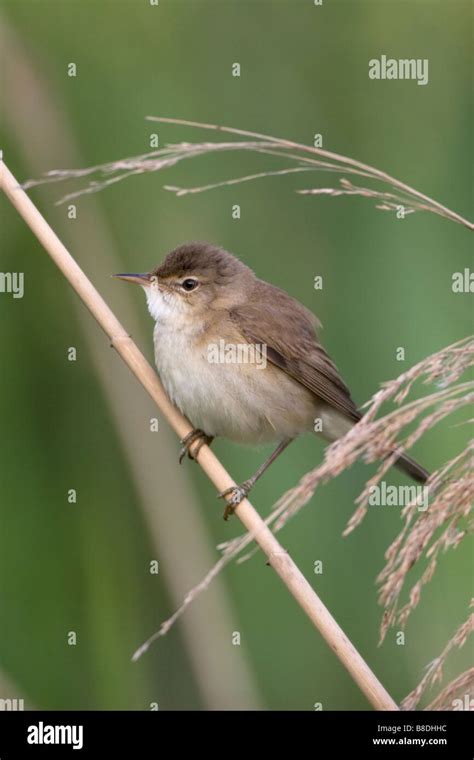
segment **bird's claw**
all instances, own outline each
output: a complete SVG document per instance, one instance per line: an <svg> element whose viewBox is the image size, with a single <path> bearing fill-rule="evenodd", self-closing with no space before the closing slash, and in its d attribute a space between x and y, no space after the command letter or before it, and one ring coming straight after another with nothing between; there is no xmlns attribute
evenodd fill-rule
<svg viewBox="0 0 474 760"><path fill-rule="evenodd" d="M218 494L218 498L223 498L228 500L224 512L223 518L227 521L230 516L234 513L236 507L240 504L242 500L246 498L250 490L250 484L246 482L239 486L231 486Z"/></svg>
<svg viewBox="0 0 474 760"><path fill-rule="evenodd" d="M194 429L180 441L182 445L179 456L179 464L181 464L187 453L190 459L195 460L201 448L205 444L209 445L212 442L213 438L199 429ZM197 446L191 455L190 449L191 445L198 440Z"/></svg>

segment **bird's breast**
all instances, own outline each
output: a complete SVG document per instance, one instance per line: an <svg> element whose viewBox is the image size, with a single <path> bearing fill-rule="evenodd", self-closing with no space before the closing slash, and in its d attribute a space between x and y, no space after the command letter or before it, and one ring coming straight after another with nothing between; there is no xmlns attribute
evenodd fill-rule
<svg viewBox="0 0 474 760"><path fill-rule="evenodd" d="M287 437L293 437L312 428L316 406L315 398L298 383L273 365L263 363L262 356L250 355L250 361L245 361L244 351L224 349L230 345L220 340L213 341L184 330L167 329L165 325L157 323L154 334L155 361L168 396L193 425L212 436L221 436L240 443L262 443Z"/></svg>

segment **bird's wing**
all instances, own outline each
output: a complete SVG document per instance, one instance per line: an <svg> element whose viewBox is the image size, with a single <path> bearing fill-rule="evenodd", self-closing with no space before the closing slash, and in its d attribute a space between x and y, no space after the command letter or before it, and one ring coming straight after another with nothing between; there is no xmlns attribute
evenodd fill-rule
<svg viewBox="0 0 474 760"><path fill-rule="evenodd" d="M358 421L362 417L351 397L349 390L340 376L336 367L317 338L316 329L319 323L315 316L300 303L278 288L262 281L258 281L250 300L230 310L229 315L231 320L244 336L249 343L266 345L267 359L317 396L354 421Z"/></svg>

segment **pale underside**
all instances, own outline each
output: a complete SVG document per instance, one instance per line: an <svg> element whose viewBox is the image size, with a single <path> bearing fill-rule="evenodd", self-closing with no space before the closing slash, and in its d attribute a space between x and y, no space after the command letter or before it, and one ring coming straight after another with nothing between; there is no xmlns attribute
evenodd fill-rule
<svg viewBox="0 0 474 760"><path fill-rule="evenodd" d="M314 430L315 420L320 418L322 422L322 437L331 441L345 434L354 423L322 400L285 372L270 362L263 368L256 363L209 363L208 344L216 339L207 332L196 328L185 313L176 312L176 303L171 310L159 293L147 287L146 292L150 313L156 321L154 333L155 360L163 384L171 400L191 422L194 427L202 429L207 435L224 437L239 443L258 444L292 438ZM229 343L242 343L242 337L229 322L226 334L218 336Z"/></svg>

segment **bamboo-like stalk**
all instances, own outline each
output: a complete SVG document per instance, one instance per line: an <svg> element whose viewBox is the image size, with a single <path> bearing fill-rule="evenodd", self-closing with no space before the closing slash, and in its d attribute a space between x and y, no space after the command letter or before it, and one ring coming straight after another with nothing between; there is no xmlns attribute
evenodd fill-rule
<svg viewBox="0 0 474 760"><path fill-rule="evenodd" d="M165 393L156 373L98 292L21 187L4 162L0 160L0 187L79 296L109 338L112 345L155 402L163 415L181 439L191 431L192 426L171 403ZM245 499L237 507L235 514L252 534L271 565L300 606L337 656L372 705L379 710L399 710L396 704L344 633L292 559L280 544L249 501ZM219 491L236 485L209 447L203 445L196 460Z"/></svg>

